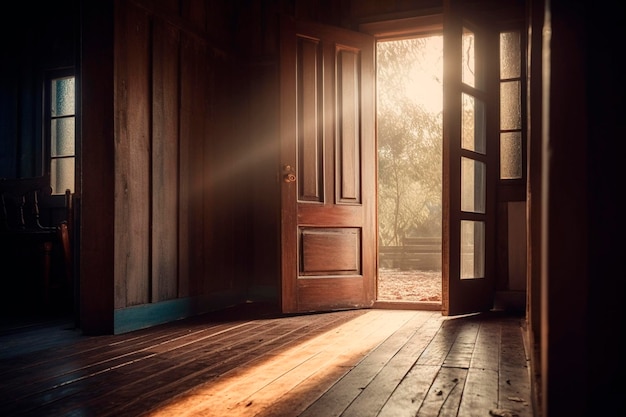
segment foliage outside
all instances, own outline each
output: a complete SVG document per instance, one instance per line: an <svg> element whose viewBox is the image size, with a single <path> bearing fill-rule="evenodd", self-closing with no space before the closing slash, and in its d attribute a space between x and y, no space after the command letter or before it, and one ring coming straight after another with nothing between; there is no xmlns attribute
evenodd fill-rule
<svg viewBox="0 0 626 417"><path fill-rule="evenodd" d="M379 42L377 48L378 128L378 205L379 245L384 246L400 246L404 237L441 237L442 223L442 66L442 39L439 35L405 40Z"/></svg>

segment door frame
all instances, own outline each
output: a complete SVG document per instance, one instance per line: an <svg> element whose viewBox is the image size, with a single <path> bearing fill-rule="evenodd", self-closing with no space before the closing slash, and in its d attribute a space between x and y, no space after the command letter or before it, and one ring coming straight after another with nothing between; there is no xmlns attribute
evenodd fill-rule
<svg viewBox="0 0 626 417"><path fill-rule="evenodd" d="M493 65L486 67L485 79L487 83L496 83L496 90L489 84L483 97L487 107L486 118L486 146L490 151L483 160L487 163L485 217L461 212L460 201L461 178L460 161L466 151L460 148L461 94L463 90L460 67L461 60L460 31L466 22L459 0L445 0L443 13L390 21L368 23L360 26L360 31L379 39L440 33L444 35L444 80L443 195L442 266L442 315L454 315L485 311L492 308L495 294L495 264L496 173L498 165L497 138L497 108L491 104L499 102L495 96L499 79L496 74L491 73ZM297 281L286 277L298 277L298 253L300 242L297 233L285 233L297 224L297 193L290 189L294 184L281 185L281 286L282 292L281 305L284 312L298 311L297 300ZM460 279L460 222L475 218L485 219L485 275L477 279ZM296 142L288 138L294 138L295 132L288 130L281 122L281 160L280 175L281 179L290 174L291 161L296 153ZM281 118L291 118L295 121L297 116L295 106L286 103L291 103L292 92L281 83ZM280 77L294 77L292 70L296 65L295 53L280 56L287 65L281 65ZM297 24L285 18L281 23L281 31L290 30L286 25ZM284 43L291 41L281 35L281 54L290 48ZM375 271L377 275L378 246L376 237L374 247ZM489 50L496 50L493 43L488 43ZM485 62L493 61L493 57L485 56ZM459 37L451 43L451 37ZM488 42L492 42L494 37L490 37ZM375 80L375 70L371 75Z"/></svg>
<svg viewBox="0 0 626 417"><path fill-rule="evenodd" d="M487 179L486 198L486 207L485 278L478 280L460 280L460 223L462 219L472 218L474 214L462 214L460 208L460 155L465 152L460 149L460 111L461 71L449 70L456 66L460 68L460 43L450 42L450 37L455 35L463 25L466 12L457 1L446 1L443 9L433 14L401 19L361 24L358 29L374 36L378 40L438 34L442 34L444 38L444 118L442 191L443 216L442 223L442 302L440 308L443 315L455 315L488 310L492 307L495 294L495 239L497 162L499 157L497 135L498 113L494 104L499 102L493 85L498 82L498 76L494 72L494 64L486 68L485 80L488 84L488 90L484 95L487 105L486 141L490 151L485 159L490 167ZM433 308L431 303L404 303L416 308ZM397 303L377 303L377 306L397 307ZM497 50L497 44L490 43L486 46L490 50ZM497 62L489 55L485 57L485 62ZM446 56L446 45L448 49L447 55L454 54L452 60ZM474 29L481 29L478 23L473 23ZM489 41L498 40L492 36Z"/></svg>

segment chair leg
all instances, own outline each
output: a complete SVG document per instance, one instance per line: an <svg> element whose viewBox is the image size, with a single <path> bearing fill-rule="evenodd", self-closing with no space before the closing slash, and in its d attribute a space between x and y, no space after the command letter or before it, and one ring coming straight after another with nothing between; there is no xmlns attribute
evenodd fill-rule
<svg viewBox="0 0 626 417"><path fill-rule="evenodd" d="M65 277L65 284L67 289L71 289L72 275L72 257L70 241L68 225L65 222L60 224L59 229L59 234L62 248L64 268Z"/></svg>

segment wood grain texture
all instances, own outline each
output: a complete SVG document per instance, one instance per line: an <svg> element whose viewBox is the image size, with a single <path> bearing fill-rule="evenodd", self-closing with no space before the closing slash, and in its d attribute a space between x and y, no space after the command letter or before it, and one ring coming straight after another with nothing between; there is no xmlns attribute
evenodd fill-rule
<svg viewBox="0 0 626 417"><path fill-rule="evenodd" d="M360 230L356 228L306 228L301 230L301 246L302 252L300 256L302 260L300 274L305 275L359 274L361 267L360 251L361 245Z"/></svg>
<svg viewBox="0 0 626 417"><path fill-rule="evenodd" d="M375 263L376 259L374 101L373 67L374 63L374 38L367 35L322 25L284 18L281 30L281 114L281 164L283 177L290 166L298 181L282 181L281 229L282 301L284 312L329 311L337 308L372 307L375 297ZM330 234L300 234L301 229L316 230L346 229L332 238ZM312 275L321 278L312 284L300 282L302 277ZM339 275L351 277L347 279L330 279ZM294 235L302 238L294 242Z"/></svg>
<svg viewBox="0 0 626 417"><path fill-rule="evenodd" d="M320 40L303 37L298 39L297 44L298 65L301 69L297 81L297 86L300 96L297 115L298 119L297 127L298 155L299 164L298 168L299 200L324 203L323 187L324 183L323 169L324 165L323 153L324 147L323 124L325 119L322 106L324 97L322 89L324 85L323 80L321 46Z"/></svg>
<svg viewBox="0 0 626 417"><path fill-rule="evenodd" d="M149 82L151 70L150 53L150 21L145 12L131 4L124 4L124 10L117 14L121 22L116 35L116 49L119 59L116 59L116 127L115 150L115 232L116 239L115 252L115 307L120 308L147 303L150 296L150 186L151 179L150 152L150 122L151 106L149 98L151 89Z"/></svg>
<svg viewBox="0 0 626 417"><path fill-rule="evenodd" d="M257 416L261 417L322 416L488 416L491 409L509 410L520 417L531 417L530 383L522 337L522 318L493 313L449 319L431 311L362 309L313 314L279 315L275 306L244 305L239 307L119 335L105 336L84 336L61 323L28 331L0 333L0 415L197 416Z"/></svg>
<svg viewBox="0 0 626 417"><path fill-rule="evenodd" d="M178 178L171 173L178 173L179 149L179 65L180 35L178 30L172 26L157 20L153 26L153 45L152 60L153 64L152 91L152 182L151 186L152 198L152 272L151 300L154 302L176 298L178 294L178 247L177 243L178 229Z"/></svg>

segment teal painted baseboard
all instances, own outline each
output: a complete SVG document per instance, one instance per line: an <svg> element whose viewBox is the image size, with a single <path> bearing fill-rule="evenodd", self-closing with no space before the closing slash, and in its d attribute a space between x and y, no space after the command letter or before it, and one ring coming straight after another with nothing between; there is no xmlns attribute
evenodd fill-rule
<svg viewBox="0 0 626 417"><path fill-rule="evenodd" d="M246 295L242 293L228 293L222 292L207 296L183 298L141 305L115 310L114 315L114 334L120 334L178 320L185 318L218 310L240 303L246 302Z"/></svg>

